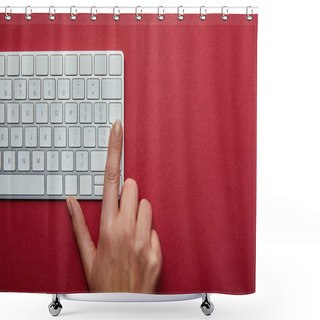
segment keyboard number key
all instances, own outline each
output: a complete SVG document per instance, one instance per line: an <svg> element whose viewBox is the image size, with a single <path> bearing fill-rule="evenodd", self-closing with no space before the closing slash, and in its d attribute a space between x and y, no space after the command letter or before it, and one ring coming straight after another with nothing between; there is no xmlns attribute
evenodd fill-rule
<svg viewBox="0 0 320 320"><path fill-rule="evenodd" d="M40 85L41 87L40 79L29 79L29 99L32 100L40 100L41 96Z"/></svg>
<svg viewBox="0 0 320 320"><path fill-rule="evenodd" d="M27 81L24 79L14 80L14 96L16 100L25 100L27 97L27 87L26 89Z"/></svg>
<svg viewBox="0 0 320 320"><path fill-rule="evenodd" d="M70 80L68 79L58 79L58 99L61 100L69 100L70 98Z"/></svg>
<svg viewBox="0 0 320 320"><path fill-rule="evenodd" d="M0 100L11 100L12 98L12 80L6 80L0 79Z"/></svg>
<svg viewBox="0 0 320 320"><path fill-rule="evenodd" d="M2 103L0 103L0 123L4 123L5 119L4 110L4 104Z"/></svg>
<svg viewBox="0 0 320 320"><path fill-rule="evenodd" d="M45 100L54 100L55 98L55 90L56 92L55 83L55 79L44 79L43 83L44 97Z"/></svg>

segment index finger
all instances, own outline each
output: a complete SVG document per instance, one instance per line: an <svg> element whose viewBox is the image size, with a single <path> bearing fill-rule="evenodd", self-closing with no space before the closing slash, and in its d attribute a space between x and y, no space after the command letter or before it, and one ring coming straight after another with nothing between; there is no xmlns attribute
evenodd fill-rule
<svg viewBox="0 0 320 320"><path fill-rule="evenodd" d="M118 211L119 188L120 178L120 163L122 147L122 140L123 132L121 122L120 120L116 120L112 128L109 139L108 153L107 158L105 170L104 181L103 196L101 218L101 224L103 225L107 222L108 218L115 215Z"/></svg>

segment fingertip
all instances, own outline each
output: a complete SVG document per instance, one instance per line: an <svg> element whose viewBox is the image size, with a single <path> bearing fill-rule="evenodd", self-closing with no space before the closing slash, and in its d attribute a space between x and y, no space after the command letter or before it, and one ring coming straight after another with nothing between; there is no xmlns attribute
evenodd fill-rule
<svg viewBox="0 0 320 320"><path fill-rule="evenodd" d="M66 199L66 203L67 205L68 211L71 217L72 217L72 209L71 205L70 200L71 197L69 195Z"/></svg>

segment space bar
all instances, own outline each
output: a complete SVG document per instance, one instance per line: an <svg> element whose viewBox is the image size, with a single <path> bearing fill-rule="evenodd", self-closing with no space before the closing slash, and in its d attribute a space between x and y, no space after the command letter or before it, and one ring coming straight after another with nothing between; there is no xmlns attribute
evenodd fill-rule
<svg viewBox="0 0 320 320"><path fill-rule="evenodd" d="M0 175L0 195L44 195L44 175Z"/></svg>

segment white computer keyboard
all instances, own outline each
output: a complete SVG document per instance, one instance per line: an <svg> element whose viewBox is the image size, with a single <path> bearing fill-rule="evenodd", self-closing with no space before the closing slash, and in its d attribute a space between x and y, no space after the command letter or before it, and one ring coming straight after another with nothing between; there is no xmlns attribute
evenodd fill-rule
<svg viewBox="0 0 320 320"><path fill-rule="evenodd" d="M102 199L104 173L108 147L108 141L111 128L116 119L120 119L124 124L124 57L121 51L56 51L52 52L0 52L0 199L65 199L69 194L79 199ZM121 185L123 181L123 153L122 151L121 168Z"/></svg>

